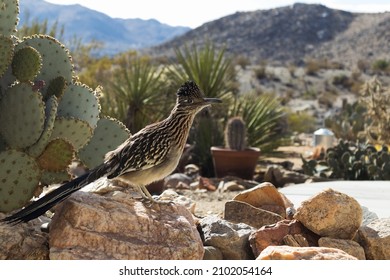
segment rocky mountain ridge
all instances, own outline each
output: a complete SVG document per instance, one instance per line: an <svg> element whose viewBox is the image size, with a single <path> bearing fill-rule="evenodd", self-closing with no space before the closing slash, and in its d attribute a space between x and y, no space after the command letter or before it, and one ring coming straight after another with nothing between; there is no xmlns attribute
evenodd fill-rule
<svg viewBox="0 0 390 280"><path fill-rule="evenodd" d="M390 59L390 12L370 14L353 13L329 8L323 5L298 3L290 6L266 10L259 10L251 12L239 12L205 24L171 40L151 49L151 53L169 56L173 54L172 49L193 42L200 45L208 41L220 46L226 46L227 52L233 55L248 57L253 64L265 61L285 64L289 62L299 65L309 58L324 58L352 65L359 60L372 59Z"/></svg>

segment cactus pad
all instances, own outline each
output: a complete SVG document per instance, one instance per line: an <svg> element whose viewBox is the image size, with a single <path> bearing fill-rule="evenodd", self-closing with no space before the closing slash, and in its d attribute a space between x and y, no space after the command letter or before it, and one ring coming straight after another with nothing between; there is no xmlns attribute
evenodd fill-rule
<svg viewBox="0 0 390 280"><path fill-rule="evenodd" d="M65 78L62 76L58 76L50 81L48 86L46 94L46 98L51 98L49 97L54 96L60 99L64 93L67 85L66 82Z"/></svg>
<svg viewBox="0 0 390 280"><path fill-rule="evenodd" d="M12 60L14 49L14 47L13 42L11 38L0 35L0 76L1 78L8 68Z"/></svg>
<svg viewBox="0 0 390 280"><path fill-rule="evenodd" d="M34 159L22 152L14 150L9 150L0 153L0 212L8 212L23 206L31 199L38 185L40 177L40 170Z"/></svg>
<svg viewBox="0 0 390 280"><path fill-rule="evenodd" d="M15 0L1 0L0 3L0 34L6 35L7 36L11 35L16 31L16 27L18 23L19 5L19 1Z"/></svg>
<svg viewBox="0 0 390 280"><path fill-rule="evenodd" d="M69 181L71 178L70 174L65 170L66 171L55 172L44 170L43 171L41 178L41 183L44 185L48 185L61 183L65 181Z"/></svg>
<svg viewBox="0 0 390 280"><path fill-rule="evenodd" d="M0 132L3 138L11 148L25 148L35 143L40 137L44 127L45 112L44 111L44 103L41 94L32 90L31 86L27 84L21 83L15 85L7 90L0 100Z"/></svg>
<svg viewBox="0 0 390 280"><path fill-rule="evenodd" d="M15 77L20 81L25 82L32 81L38 74L42 66L41 62L42 60L41 56L38 51L33 48L28 46L17 50L13 58L12 63L12 72Z"/></svg>
<svg viewBox="0 0 390 280"><path fill-rule="evenodd" d="M58 76L62 76L66 81L70 83L73 77L73 66L69 52L64 45L54 38L46 35L35 35L26 38L16 46L16 51L27 46L30 46L37 50L41 54L42 58L42 67L40 73L36 79L39 80L50 81ZM46 89L41 92L45 95Z"/></svg>
<svg viewBox="0 0 390 280"><path fill-rule="evenodd" d="M130 133L122 123L112 118L104 117L99 120L95 129L92 137L89 143L81 149L78 154L80 160L90 169L95 167L102 163L104 159L106 153L113 150L122 143L129 137L130 137Z"/></svg>
<svg viewBox="0 0 390 280"><path fill-rule="evenodd" d="M58 104L57 99L54 95L48 100L46 101L45 105L45 115L46 117L43 131L38 141L33 145L29 147L27 151L30 156L37 157L43 152L46 146L49 142L54 126Z"/></svg>
<svg viewBox="0 0 390 280"><path fill-rule="evenodd" d="M94 93L93 90L84 85L80 84L70 84L67 88L59 104L57 115L61 117L69 117L79 119L88 122L91 128L95 128L99 118L100 108L99 104L98 99Z"/></svg>
<svg viewBox="0 0 390 280"><path fill-rule="evenodd" d="M93 130L87 122L73 118L58 117L55 121L54 128L50 139L62 138L68 140L72 144L76 151L85 145L89 140L93 134Z"/></svg>
<svg viewBox="0 0 390 280"><path fill-rule="evenodd" d="M63 139L58 138L52 141L46 146L46 148L37 160L39 167L46 170L56 172L66 170L71 163L74 157L74 149L71 143Z"/></svg>

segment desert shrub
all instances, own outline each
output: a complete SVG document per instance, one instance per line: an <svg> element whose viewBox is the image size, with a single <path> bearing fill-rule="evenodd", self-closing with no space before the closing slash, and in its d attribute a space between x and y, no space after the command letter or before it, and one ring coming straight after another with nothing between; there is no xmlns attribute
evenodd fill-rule
<svg viewBox="0 0 390 280"><path fill-rule="evenodd" d="M263 80L263 79L267 78L266 68L262 66L259 66L257 67L253 70L256 78L259 80Z"/></svg>
<svg viewBox="0 0 390 280"><path fill-rule="evenodd" d="M235 58L235 64L240 66L242 69L246 69L247 66L251 64L249 58L243 55L240 55Z"/></svg>
<svg viewBox="0 0 390 280"><path fill-rule="evenodd" d="M379 59L379 60L374 61L372 65L372 69L374 72L375 73L380 73L389 72L390 70L390 62L387 60L383 59Z"/></svg>
<svg viewBox="0 0 390 280"><path fill-rule="evenodd" d="M305 73L308 75L313 76L317 75L317 73L321 68L322 67L320 63L316 60L313 59L309 60L305 63Z"/></svg>
<svg viewBox="0 0 390 280"><path fill-rule="evenodd" d="M344 100L341 110L337 113L325 119L325 127L326 127L333 131L336 137L342 139L351 141L355 141L361 137L360 135L364 128L367 121L365 117L367 111L366 107L359 102L355 102L351 104Z"/></svg>
<svg viewBox="0 0 390 280"><path fill-rule="evenodd" d="M384 87L381 83L377 78L373 78L373 79L365 83L362 89L361 94L359 101L367 108L366 121L365 131L368 138L372 143L386 144L390 143L390 87Z"/></svg>
<svg viewBox="0 0 390 280"><path fill-rule="evenodd" d="M303 111L294 112L290 111L287 111L287 119L289 130L290 132L295 133L293 132L302 133L311 133L315 130L316 126L316 121L315 117L307 112Z"/></svg>
<svg viewBox="0 0 390 280"><path fill-rule="evenodd" d="M342 63L335 61L329 61L329 60L325 58L326 59L308 59L305 63L306 66L305 71L307 75L315 76L319 70L324 69L344 69L344 65Z"/></svg>
<svg viewBox="0 0 390 280"><path fill-rule="evenodd" d="M348 89L352 86L353 82L352 82L351 78L344 74L339 75L335 76L334 76L332 80L332 84L336 86L339 86Z"/></svg>
<svg viewBox="0 0 390 280"><path fill-rule="evenodd" d="M327 108L331 108L333 107L338 95L337 92L333 91L329 91L322 93L318 98L318 103L327 107Z"/></svg>

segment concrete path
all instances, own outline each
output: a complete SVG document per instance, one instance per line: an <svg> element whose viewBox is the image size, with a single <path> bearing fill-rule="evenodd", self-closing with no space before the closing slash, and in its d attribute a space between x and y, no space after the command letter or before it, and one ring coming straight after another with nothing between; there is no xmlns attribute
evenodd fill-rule
<svg viewBox="0 0 390 280"><path fill-rule="evenodd" d="M301 184L293 185L279 189L279 191L286 195L294 204L295 208L298 208L302 201L307 199L325 189L330 188L346 194L354 198L359 202L361 206L367 207L369 211L376 213L379 218L390 218L390 181L334 181L330 182L324 182Z"/></svg>

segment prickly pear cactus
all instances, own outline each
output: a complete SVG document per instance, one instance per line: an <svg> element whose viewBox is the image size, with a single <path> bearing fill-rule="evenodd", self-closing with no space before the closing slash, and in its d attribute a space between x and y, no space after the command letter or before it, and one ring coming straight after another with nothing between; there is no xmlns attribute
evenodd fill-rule
<svg viewBox="0 0 390 280"><path fill-rule="evenodd" d="M12 73L19 81L23 82L27 82L33 80L38 74L42 66L41 62L42 60L41 56L37 50L28 46L18 50L14 55L12 62Z"/></svg>
<svg viewBox="0 0 390 280"><path fill-rule="evenodd" d="M41 171L36 162L35 159L22 152L14 150L8 150L0 153L0 212L8 212L23 206L30 200L38 186Z"/></svg>
<svg viewBox="0 0 390 280"><path fill-rule="evenodd" d="M44 127L45 117L45 106L40 93L33 91L29 84L21 83L13 86L7 90L0 100L0 117L1 133L2 137L6 142L9 147L17 149L24 149L34 144L40 137Z"/></svg>
<svg viewBox="0 0 390 280"><path fill-rule="evenodd" d="M93 90L86 86L81 84L70 84L66 89L60 101L57 113L58 117L73 118L87 122L91 128L95 128L97 123L99 119L100 108L99 104L98 99Z"/></svg>
<svg viewBox="0 0 390 280"><path fill-rule="evenodd" d="M390 156L388 152L388 147L384 145L379 151L375 146L365 143L363 144L358 142L356 143L343 140L340 140L338 145L327 149L324 161L317 162L313 160L309 162L302 158L303 164L303 171L308 175L315 175L311 170L316 170L317 165L322 165L321 177L324 177L334 179L357 180L390 180Z"/></svg>
<svg viewBox="0 0 390 280"><path fill-rule="evenodd" d="M21 39L16 38L13 34L16 29L18 14L18 1L12 0L0 0L0 211L7 212L25 205L33 196L36 189L45 185L62 182L71 178L68 172L69 166L75 159L76 154L84 155L87 159L84 163L90 168L101 162L105 153L114 148L127 138L129 134L125 127L116 121L104 119L99 123L100 107L98 94L87 86L76 82L78 79L74 74L72 59L69 52L64 45L54 38L46 35L36 35ZM82 152L79 150L89 143Z"/></svg>
<svg viewBox="0 0 390 280"><path fill-rule="evenodd" d="M14 47L13 42L11 38L0 35L0 78L5 73L9 66L12 60L14 49Z"/></svg>
<svg viewBox="0 0 390 280"><path fill-rule="evenodd" d="M46 35L36 35L26 38L15 47L15 53L20 49L30 46L39 52L42 56L42 68L38 75L37 74L36 80L40 80L45 81L45 85L41 91L46 100L46 96L47 88L51 80L61 76L69 83L71 83L74 75L72 60L69 52L64 45L54 38Z"/></svg>
<svg viewBox="0 0 390 280"><path fill-rule="evenodd" d="M71 164L74 157L74 148L72 144L65 140L60 138L52 141L48 144L42 154L38 157L37 162L40 168L49 171L55 172L59 172L67 169L67 167Z"/></svg>
<svg viewBox="0 0 390 280"><path fill-rule="evenodd" d="M229 118L225 131L225 141L227 148L234 150L244 150L246 147L246 128L245 123L241 117L234 117L230 119Z"/></svg>
<svg viewBox="0 0 390 280"><path fill-rule="evenodd" d="M15 0L1 0L0 3L0 34L4 35L5 36L9 36L13 34L16 30L16 27L18 23L19 5L19 1Z"/></svg>
<svg viewBox="0 0 390 280"><path fill-rule="evenodd" d="M129 137L130 137L130 133L122 123L115 119L107 117L103 117L98 121L97 126L91 139L89 143L81 149L79 150L78 155L80 159L84 164L90 168L94 168L103 162L105 157L106 153L113 150L122 143ZM107 137L111 138L111 141L106 141Z"/></svg>
<svg viewBox="0 0 390 280"><path fill-rule="evenodd" d="M12 36L15 32L18 21L19 8L19 4L17 0L0 0L0 77L4 76L5 72L10 68L9 66L12 60L14 52L14 41ZM1 97L2 85L3 81L0 81L0 95Z"/></svg>

